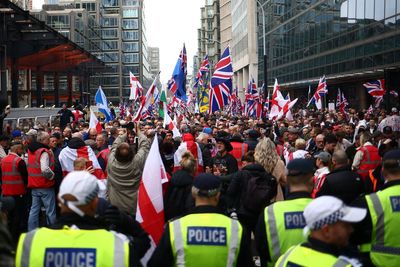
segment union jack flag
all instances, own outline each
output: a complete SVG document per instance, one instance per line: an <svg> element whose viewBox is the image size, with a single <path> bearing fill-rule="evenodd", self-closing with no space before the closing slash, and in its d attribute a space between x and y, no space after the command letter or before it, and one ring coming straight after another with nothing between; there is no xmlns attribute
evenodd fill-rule
<svg viewBox="0 0 400 267"><path fill-rule="evenodd" d="M324 76L320 78L318 86L314 94L307 105L308 107L312 102L313 104L314 102L318 109L322 109L322 105L321 98L324 96L328 93L327 85L325 75Z"/></svg>
<svg viewBox="0 0 400 267"><path fill-rule="evenodd" d="M256 84L254 80L254 78L252 78L249 82L246 97L246 115L250 116L251 117L253 116L260 117L261 115L260 95Z"/></svg>
<svg viewBox="0 0 400 267"><path fill-rule="evenodd" d="M383 79L379 79L381 80L376 80L365 83L363 85L367 90L367 91L371 96L375 98L375 104L374 102L375 107L379 107L382 102L384 96L386 92L385 87L385 80Z"/></svg>
<svg viewBox="0 0 400 267"><path fill-rule="evenodd" d="M399 97L398 92L394 90L390 90L392 91L388 92L396 98Z"/></svg>
<svg viewBox="0 0 400 267"><path fill-rule="evenodd" d="M371 96L376 97L380 97L384 95L386 90L385 89L385 80L383 79L379 79L381 80L376 80L365 83L363 85L367 90L367 91Z"/></svg>
<svg viewBox="0 0 400 267"><path fill-rule="evenodd" d="M208 55L206 55L203 60L202 64L195 78L194 88L202 85L202 79L203 75L209 71L209 64Z"/></svg>
<svg viewBox="0 0 400 267"><path fill-rule="evenodd" d="M233 71L231 58L229 48L228 46L222 54L221 58L217 64L216 64L214 73L211 79L209 93L210 97L210 101L209 112L212 113L216 111L221 110L228 104L232 88L232 83Z"/></svg>

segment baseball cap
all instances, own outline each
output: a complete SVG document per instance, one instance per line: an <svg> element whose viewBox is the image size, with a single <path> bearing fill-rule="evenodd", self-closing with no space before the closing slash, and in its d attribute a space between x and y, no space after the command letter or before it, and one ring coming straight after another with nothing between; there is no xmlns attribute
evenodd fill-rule
<svg viewBox="0 0 400 267"><path fill-rule="evenodd" d="M311 201L306 207L303 213L306 222L306 226L303 230L304 235L308 234L309 230L317 230L321 229L325 225L329 225L334 224L339 221L349 222L352 223L359 222L365 218L367 212L366 209L353 207L348 206L344 204L342 200L332 196L321 196Z"/></svg>
<svg viewBox="0 0 400 267"><path fill-rule="evenodd" d="M327 152L323 151L319 153L314 157L317 158L321 160L326 163L328 163L330 161L331 157L331 155Z"/></svg>
<svg viewBox="0 0 400 267"><path fill-rule="evenodd" d="M60 186L58 197L61 202L73 211L79 215L83 217L84 213L76 206L85 205L89 203L98 196L99 188L97 178L93 175L86 171L73 171L68 174L63 180ZM63 196L67 194L74 196L78 200L74 201L68 201L63 199Z"/></svg>
<svg viewBox="0 0 400 267"><path fill-rule="evenodd" d="M212 129L210 127L206 127L204 128L203 129L203 133L210 134L212 134Z"/></svg>
<svg viewBox="0 0 400 267"><path fill-rule="evenodd" d="M315 170L313 162L309 159L292 159L288 164L286 168L287 168L287 175L292 176L300 175L303 174L314 173Z"/></svg>
<svg viewBox="0 0 400 267"><path fill-rule="evenodd" d="M215 196L220 190L221 186L221 182L220 178L212 174L206 173L202 173L195 177L195 178L193 182L193 187L198 195L208 197Z"/></svg>
<svg viewBox="0 0 400 267"><path fill-rule="evenodd" d="M26 134L26 135L31 136L36 136L37 134L37 130L33 129L30 129Z"/></svg>
<svg viewBox="0 0 400 267"><path fill-rule="evenodd" d="M22 133L20 130L16 129L17 130L12 131L12 133L11 133L13 138L20 137L21 137Z"/></svg>

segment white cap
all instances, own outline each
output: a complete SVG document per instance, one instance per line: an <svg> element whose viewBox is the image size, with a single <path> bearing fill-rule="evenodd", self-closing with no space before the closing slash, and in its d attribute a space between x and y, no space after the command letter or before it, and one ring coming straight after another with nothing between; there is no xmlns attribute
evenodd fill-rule
<svg viewBox="0 0 400 267"><path fill-rule="evenodd" d="M392 107L391 112L396 113L398 112L398 109L396 107Z"/></svg>
<svg viewBox="0 0 400 267"><path fill-rule="evenodd" d="M335 197L331 196L322 196L315 199L307 205L303 213L306 222L306 226L303 232L306 236L309 230L316 230L320 229L325 225L333 224L339 221L349 222L353 223L362 221L366 215L366 209L347 206L343 203L343 201Z"/></svg>
<svg viewBox="0 0 400 267"><path fill-rule="evenodd" d="M80 216L84 216L84 213L78 208L76 206L89 204L93 199L97 197L99 190L97 179L95 176L86 171L73 171L66 176L63 180L60 186L58 197L61 202L69 208ZM62 198L65 194L69 194L75 197L78 201L67 201Z"/></svg>
<svg viewBox="0 0 400 267"><path fill-rule="evenodd" d="M31 129L25 134L28 135L32 135L36 136L37 134L37 130L33 129Z"/></svg>

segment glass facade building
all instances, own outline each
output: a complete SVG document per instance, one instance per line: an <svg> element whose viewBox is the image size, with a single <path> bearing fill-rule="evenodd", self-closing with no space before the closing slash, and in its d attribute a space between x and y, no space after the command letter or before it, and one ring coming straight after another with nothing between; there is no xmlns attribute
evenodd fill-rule
<svg viewBox="0 0 400 267"><path fill-rule="evenodd" d="M268 85L272 86L274 78L277 78L280 84L289 88L307 88L311 84L315 84L322 75L326 75L328 84L340 84L344 81L352 83L355 89L361 87L356 83L375 78L383 78L383 70L400 67L400 0L309 0L305 1L285 0L260 0L265 12L266 26ZM264 71L263 66L263 50L262 21L260 9L258 9L258 31L259 79L262 80Z"/></svg>

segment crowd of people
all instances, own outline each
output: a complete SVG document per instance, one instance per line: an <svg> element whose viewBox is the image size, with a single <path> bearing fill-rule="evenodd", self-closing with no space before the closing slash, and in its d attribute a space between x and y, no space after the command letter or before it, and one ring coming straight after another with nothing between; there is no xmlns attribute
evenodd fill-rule
<svg viewBox="0 0 400 267"><path fill-rule="evenodd" d="M346 115L333 111L298 110L291 122L284 119L277 121L228 115L223 112L212 114L191 114L175 115L180 136L164 125L162 118L149 118L135 123L130 116L102 123L102 129L89 128L89 123L77 106L73 113L64 105L60 112L60 123L51 126L37 125L27 130L14 128L0 136L1 183L1 207L4 223L0 225L0 266L7 266L122 266L252 266L398 266L400 262L399 224L400 220L400 126L389 122L399 120L398 109L350 112ZM136 220L138 192L146 159L154 138L157 138L160 153L169 181L163 184L163 196L165 224L161 240L155 245Z"/></svg>

